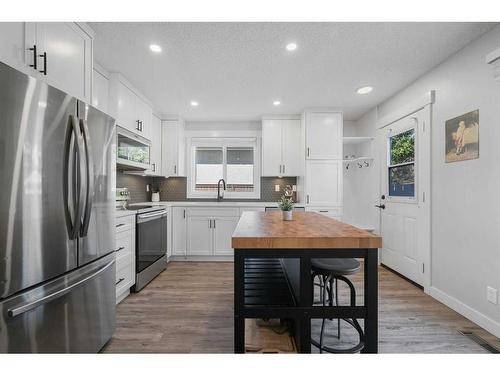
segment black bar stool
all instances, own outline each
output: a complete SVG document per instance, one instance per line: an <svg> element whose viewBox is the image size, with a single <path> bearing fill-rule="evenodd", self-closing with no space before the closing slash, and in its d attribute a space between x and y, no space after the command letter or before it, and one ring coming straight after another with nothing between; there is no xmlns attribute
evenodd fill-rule
<svg viewBox="0 0 500 375"><path fill-rule="evenodd" d="M353 284L346 276L359 272L360 268L360 263L358 260L349 258L316 258L311 260L312 270L313 290L315 285L320 287L320 302L324 307L328 300L328 305L332 306L335 298L335 306L339 306L338 285L340 279L349 286L350 292L350 304L353 308L356 304L356 292ZM316 340L311 339L311 343L319 349L321 354L324 351L331 353L355 353L360 351L364 346L364 333L356 318L341 318L346 322L356 329L359 336L359 343L352 347L344 349L333 348L329 346L323 345L325 318L322 321L319 344ZM340 317L337 321L337 336L340 340ZM314 282L316 278L319 278L319 283Z"/></svg>

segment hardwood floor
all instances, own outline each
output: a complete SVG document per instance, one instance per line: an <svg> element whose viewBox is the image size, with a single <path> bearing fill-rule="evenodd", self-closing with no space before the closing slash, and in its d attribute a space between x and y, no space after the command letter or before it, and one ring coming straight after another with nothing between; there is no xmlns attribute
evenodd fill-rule
<svg viewBox="0 0 500 375"><path fill-rule="evenodd" d="M233 264L224 262L169 262L168 268L139 293L130 296L117 306L117 326L115 335L102 352L109 353L233 353ZM423 293L420 289L384 268L379 268L379 353L487 353L481 346L459 333L459 329L473 332L500 348L500 340L452 310ZM328 344L336 341L336 321L327 321L327 334L324 338ZM343 321L341 341L347 343L355 339L352 329ZM357 299L362 305L362 271L352 278L358 292ZM318 335L321 320L313 322L312 333ZM346 288L340 287L340 301L347 301Z"/></svg>

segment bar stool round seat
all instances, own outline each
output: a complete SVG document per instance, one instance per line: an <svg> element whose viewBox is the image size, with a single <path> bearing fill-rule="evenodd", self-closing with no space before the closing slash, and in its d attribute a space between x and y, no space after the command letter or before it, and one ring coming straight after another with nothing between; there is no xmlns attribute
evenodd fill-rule
<svg viewBox="0 0 500 375"><path fill-rule="evenodd" d="M347 275L351 275L357 273L360 269L361 266L359 261L355 259L349 258L313 258L311 261L312 268L314 273L321 274L337 276Z"/></svg>
<svg viewBox="0 0 500 375"><path fill-rule="evenodd" d="M311 266L313 285L317 285L320 287L320 303L324 306L328 305L332 307L335 300L335 306L339 306L339 298L338 285L339 281L343 281L349 287L350 293L350 307L356 306L356 291L354 285L346 276L355 274L360 271L361 265L357 259L349 258L313 258L311 261ZM322 320L319 342L311 338L311 344L319 349L321 354L324 351L331 353L345 354L346 353L356 353L363 349L364 345L364 333L356 318L342 318L337 320L337 338L340 339L340 320L345 321L357 331L359 338L358 343L349 348L342 349L324 345L324 341L325 319ZM321 283L317 284L314 281L318 276Z"/></svg>

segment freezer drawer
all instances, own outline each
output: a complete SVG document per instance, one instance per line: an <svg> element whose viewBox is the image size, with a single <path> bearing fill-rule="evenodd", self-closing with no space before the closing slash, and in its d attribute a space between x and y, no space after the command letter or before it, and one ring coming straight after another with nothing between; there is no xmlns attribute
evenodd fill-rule
<svg viewBox="0 0 500 375"><path fill-rule="evenodd" d="M111 337L115 328L115 254L113 253L86 266L43 285L0 302L0 353L97 353Z"/></svg>

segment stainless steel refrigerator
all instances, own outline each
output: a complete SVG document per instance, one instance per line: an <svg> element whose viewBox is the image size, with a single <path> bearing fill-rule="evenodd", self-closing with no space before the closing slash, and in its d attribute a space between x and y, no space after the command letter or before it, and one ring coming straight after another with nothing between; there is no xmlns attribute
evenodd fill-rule
<svg viewBox="0 0 500 375"><path fill-rule="evenodd" d="M0 352L98 352L113 334L115 326L115 223L114 191L115 183L115 123L111 117L53 87L0 63Z"/></svg>

